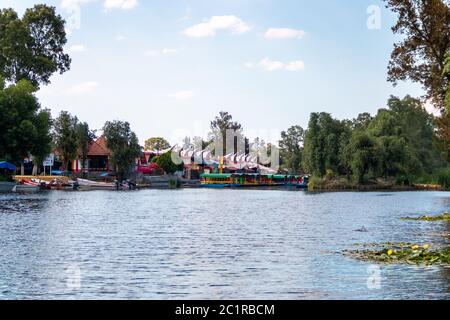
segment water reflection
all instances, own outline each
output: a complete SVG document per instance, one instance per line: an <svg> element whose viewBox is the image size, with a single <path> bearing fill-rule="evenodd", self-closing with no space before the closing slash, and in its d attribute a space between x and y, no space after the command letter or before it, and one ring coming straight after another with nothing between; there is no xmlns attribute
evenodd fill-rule
<svg viewBox="0 0 450 320"><path fill-rule="evenodd" d="M340 252L358 243L394 241L418 241L448 245L449 224L443 223L428 223L400 220L407 215L440 213L450 208L449 195L441 192L389 193L308 193L283 191L193 190L171 191L150 190L135 192L98 192L78 193L52 192L33 195L0 195L0 298L35 298L140 299L186 298L319 299L407 299L412 298L449 299L449 269L444 267L380 266L380 290L368 289L369 264L343 256ZM368 232L353 232L365 226Z"/></svg>

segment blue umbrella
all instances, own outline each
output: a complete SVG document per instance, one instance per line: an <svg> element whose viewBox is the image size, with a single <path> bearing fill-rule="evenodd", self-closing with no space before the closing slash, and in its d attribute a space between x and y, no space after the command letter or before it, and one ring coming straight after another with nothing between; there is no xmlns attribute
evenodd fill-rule
<svg viewBox="0 0 450 320"><path fill-rule="evenodd" d="M16 166L12 164L5 161L1 162L0 163L0 169L2 169L10 171L16 171Z"/></svg>

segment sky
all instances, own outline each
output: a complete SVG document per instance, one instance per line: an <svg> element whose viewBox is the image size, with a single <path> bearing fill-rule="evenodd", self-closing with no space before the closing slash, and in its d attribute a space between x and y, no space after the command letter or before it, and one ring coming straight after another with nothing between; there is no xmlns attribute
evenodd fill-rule
<svg viewBox="0 0 450 320"><path fill-rule="evenodd" d="M338 119L353 118L363 112L373 113L385 106L390 95L403 96L407 95L420 96L423 92L418 84L402 83L395 87L387 81L387 67L394 42L400 39L390 31L396 17L378 0L325 0L319 1L297 0L168 0L164 1L134 0L0 0L0 8L13 7L21 16L25 9L39 3L52 4L67 21L68 41L66 48L72 59L71 70L62 75L56 74L51 79L51 84L42 88L37 94L43 107L50 108L54 117L62 110L68 111L83 121L87 121L93 129L101 129L106 120L128 120L142 143L149 137L163 136L173 144L180 142L184 136L206 136L210 122L220 111L227 111L242 125L248 137L262 136L266 141L276 142L280 132L296 124L306 128L311 112L329 112Z"/></svg>

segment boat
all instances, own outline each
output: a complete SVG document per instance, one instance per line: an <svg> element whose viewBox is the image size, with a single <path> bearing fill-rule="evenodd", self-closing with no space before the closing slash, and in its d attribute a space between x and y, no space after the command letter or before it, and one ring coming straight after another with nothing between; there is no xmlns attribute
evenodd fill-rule
<svg viewBox="0 0 450 320"><path fill-rule="evenodd" d="M78 178L76 182L82 191L83 190L113 190L117 189L117 187L115 183L98 182L85 179L82 179Z"/></svg>
<svg viewBox="0 0 450 320"><path fill-rule="evenodd" d="M258 187L289 187L303 189L307 189L309 180L309 176L297 175L280 175L264 174L237 173L233 174L201 174L201 186L205 188L213 188L217 189L226 188L239 188L243 187L247 188Z"/></svg>
<svg viewBox="0 0 450 320"><path fill-rule="evenodd" d="M0 192L9 192L13 191L13 189L16 185L16 183L15 182L1 181L0 182Z"/></svg>

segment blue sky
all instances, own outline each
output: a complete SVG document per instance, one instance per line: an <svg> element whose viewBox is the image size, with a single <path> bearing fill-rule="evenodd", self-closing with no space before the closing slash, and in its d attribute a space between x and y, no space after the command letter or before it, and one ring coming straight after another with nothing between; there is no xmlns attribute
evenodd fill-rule
<svg viewBox="0 0 450 320"><path fill-rule="evenodd" d="M423 93L418 85L403 82L396 87L386 81L387 66L394 41L399 39L390 32L396 17L379 0L328 0L318 1L294 0L290 1L270 0L149 1L139 0L56 0L52 1L16 0L0 0L0 7L14 7L21 15L24 9L40 2L56 6L59 13L69 21L68 49L73 60L71 70L63 75L53 75L51 85L43 88L38 95L43 106L50 108L55 116L62 110L67 110L99 130L106 120L128 120L142 142L148 137L163 136L175 144L185 135L206 135L210 121L221 110L228 111L241 123L249 136L259 135L275 142L278 132L296 124L306 127L311 112L327 111L339 118L352 118L362 112L374 112L385 105L389 95L403 96L407 94L418 96ZM381 7L379 28L368 28L367 21L373 15L367 9L373 5Z"/></svg>

